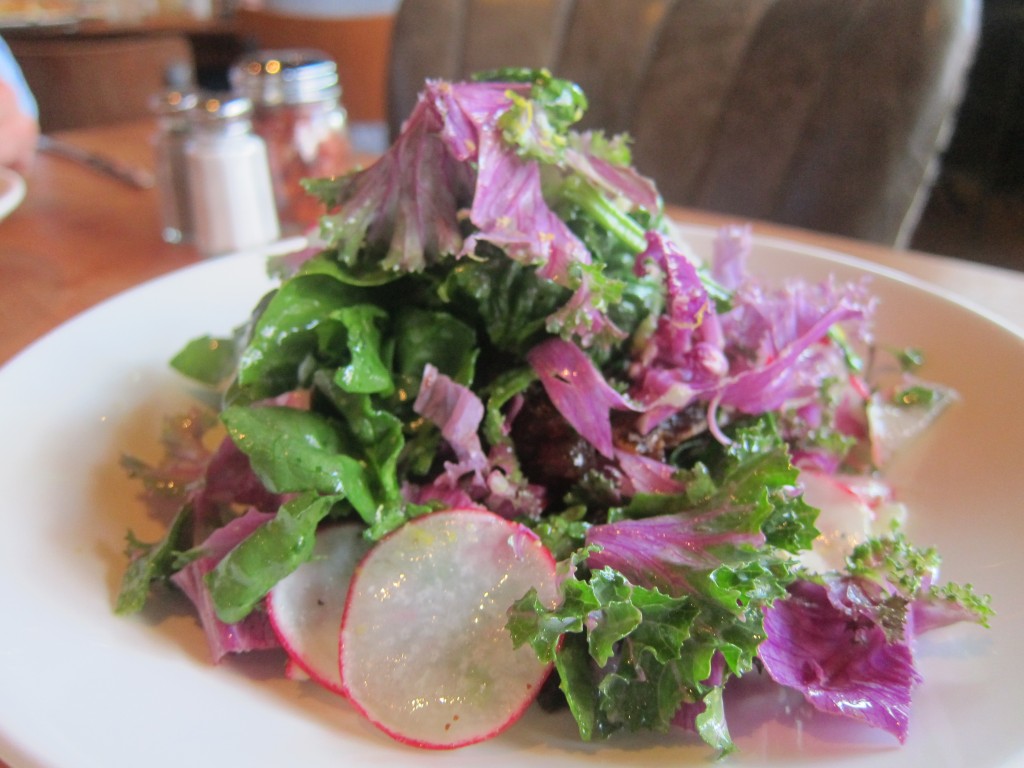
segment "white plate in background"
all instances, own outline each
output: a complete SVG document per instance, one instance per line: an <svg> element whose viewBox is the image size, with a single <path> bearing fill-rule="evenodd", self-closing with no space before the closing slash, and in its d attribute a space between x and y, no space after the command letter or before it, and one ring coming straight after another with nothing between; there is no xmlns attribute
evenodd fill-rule
<svg viewBox="0 0 1024 768"><path fill-rule="evenodd" d="M0 167L0 222L4 219L20 205L24 198L26 191L26 183L22 176L7 167Z"/></svg>

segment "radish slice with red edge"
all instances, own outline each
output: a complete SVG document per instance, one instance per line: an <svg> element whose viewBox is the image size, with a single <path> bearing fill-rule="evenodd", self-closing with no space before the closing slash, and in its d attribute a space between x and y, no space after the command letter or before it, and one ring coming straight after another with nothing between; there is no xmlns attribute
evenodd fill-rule
<svg viewBox="0 0 1024 768"><path fill-rule="evenodd" d="M887 535L894 521L902 522L907 514L905 508L893 499L891 489L878 479L867 476L835 476L804 469L800 474L804 501L820 511L816 523L819 533L811 548L802 552L799 557L801 564L812 572L820 573L846 569L846 559L855 547L871 537Z"/></svg>
<svg viewBox="0 0 1024 768"><path fill-rule="evenodd" d="M343 524L322 527L318 532L312 558L275 585L267 596L268 614L272 628L288 655L290 661L312 679L336 693L342 693L340 674L338 666L338 636L351 577L358 563L372 545L363 535L364 527L357 525Z"/></svg>
<svg viewBox="0 0 1024 768"><path fill-rule="evenodd" d="M499 734L519 718L536 697L550 670L527 644L515 650L506 626L508 608L534 587L543 603L553 606L557 603L556 564L551 554L530 529L484 510L460 509L434 513L412 520L380 541L359 564L351 584L341 630L340 664L343 692L371 722L397 740L424 748L447 749L473 744Z"/></svg>

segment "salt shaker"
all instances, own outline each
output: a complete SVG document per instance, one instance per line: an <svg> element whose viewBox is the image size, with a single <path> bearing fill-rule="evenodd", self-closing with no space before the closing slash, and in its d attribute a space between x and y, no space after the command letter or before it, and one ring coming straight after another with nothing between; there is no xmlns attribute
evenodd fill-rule
<svg viewBox="0 0 1024 768"><path fill-rule="evenodd" d="M305 191L301 184L302 179L334 176L349 170L351 153L346 112L341 103L341 93L336 64L326 53L312 49L271 49L257 52L236 62L229 75L234 93L252 99L254 106L253 124L255 132L267 142L276 202L282 228L289 234L305 231L315 224L324 211L318 200Z"/></svg>
<svg viewBox="0 0 1024 768"><path fill-rule="evenodd" d="M195 244L203 255L216 255L262 246L280 238L280 229L273 196L266 146L262 139L253 133L251 124L252 104L248 98L226 95L207 97L189 112L192 133L187 142L185 150L195 226Z"/></svg>
<svg viewBox="0 0 1024 768"><path fill-rule="evenodd" d="M192 85L191 66L182 65L169 68L166 78L167 89L151 98L150 104L157 120L157 131L153 138L156 178L163 240L170 243L183 243L191 241L194 230L186 169L185 146L189 133L188 111L197 105L198 97Z"/></svg>

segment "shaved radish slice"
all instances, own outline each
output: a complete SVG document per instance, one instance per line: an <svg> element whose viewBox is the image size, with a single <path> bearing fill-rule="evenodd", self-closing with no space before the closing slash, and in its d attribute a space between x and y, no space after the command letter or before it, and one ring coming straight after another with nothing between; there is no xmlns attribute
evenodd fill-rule
<svg viewBox="0 0 1024 768"><path fill-rule="evenodd" d="M274 631L293 664L318 683L340 694L342 690L338 662L339 632L349 585L354 570L371 545L362 535L363 527L355 525L325 526L318 531L312 559L304 563L273 587L267 598L269 620Z"/></svg>
<svg viewBox="0 0 1024 768"><path fill-rule="evenodd" d="M529 645L514 649L506 626L508 609L533 586L544 604L556 604L555 560L531 530L485 510L463 509L435 513L414 519L381 541L360 564L352 581L342 624L340 660L343 691L368 719L397 740L427 748L446 749L468 745L498 734L520 717L536 696L551 667L539 661Z"/></svg>
<svg viewBox="0 0 1024 768"><path fill-rule="evenodd" d="M805 470L800 473L804 501L820 511L816 523L819 533L811 548L801 553L798 559L805 568L818 573L844 569L847 557L855 547L871 537L885 534L894 520L905 518L905 508L892 499L891 490L877 479L866 477L841 477Z"/></svg>
<svg viewBox="0 0 1024 768"><path fill-rule="evenodd" d="M885 467L893 457L911 441L923 433L949 405L957 401L959 394L952 388L934 383L911 380L932 394L926 401L916 404L894 402L891 398L876 394L868 401L867 414L872 444L872 459L877 467Z"/></svg>

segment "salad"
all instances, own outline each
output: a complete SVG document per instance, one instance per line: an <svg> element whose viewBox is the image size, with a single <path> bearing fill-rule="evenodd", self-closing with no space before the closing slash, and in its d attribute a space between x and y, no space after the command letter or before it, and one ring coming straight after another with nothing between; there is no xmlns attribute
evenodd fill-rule
<svg viewBox="0 0 1024 768"><path fill-rule="evenodd" d="M937 552L913 545L902 530L905 512L881 474L890 455L957 399L949 389L921 378L919 352L884 348L871 337L874 302L866 284L765 283L747 271L750 227L724 227L707 264L699 262L673 230L654 184L631 167L628 138L574 130L587 105L580 88L545 71L501 70L464 82L429 81L392 147L369 168L305 184L328 208L307 250L269 261L279 283L228 338L195 338L170 363L209 388L213 403L167 419L165 458L154 464L123 458L167 532L155 543L128 537L129 561L115 610L135 614L164 589L180 589L193 601L216 662L231 653L284 647L288 672L336 690L389 735L415 745L451 749L504 731L532 703L570 710L583 740L605 739L620 731L693 731L721 755L733 750L723 692L741 676L762 676L801 693L813 707L906 737L915 685L914 641L921 633L962 620L988 626L989 600L966 585L939 583Z"/></svg>

